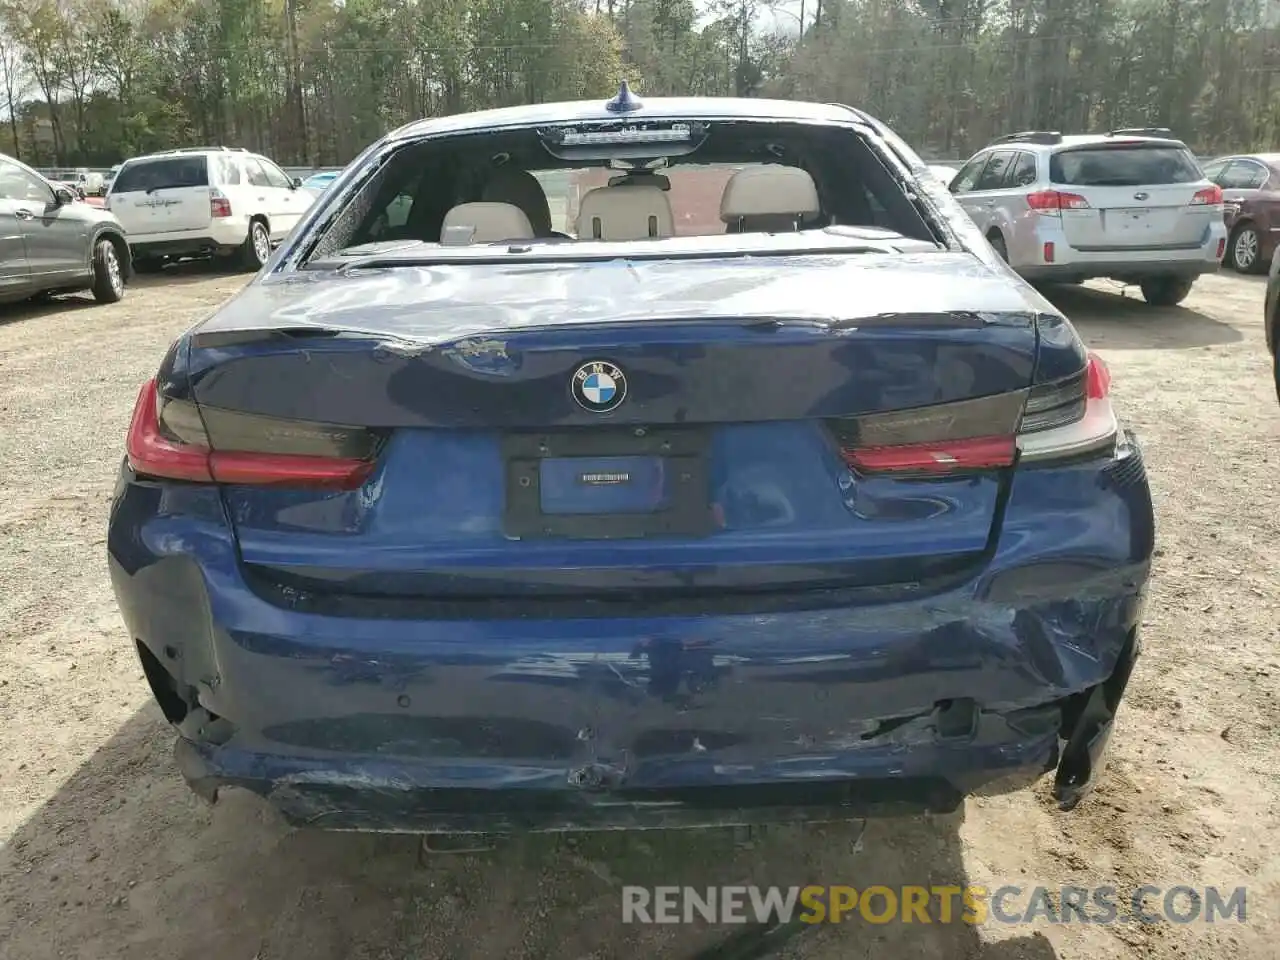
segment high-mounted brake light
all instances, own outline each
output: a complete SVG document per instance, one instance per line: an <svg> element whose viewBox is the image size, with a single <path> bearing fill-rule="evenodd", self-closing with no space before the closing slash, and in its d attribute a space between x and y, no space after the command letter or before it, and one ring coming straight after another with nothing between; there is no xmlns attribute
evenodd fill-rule
<svg viewBox="0 0 1280 960"><path fill-rule="evenodd" d="M355 489L366 480L374 468L373 460L336 457L214 449L202 441L204 428L190 404L180 405L176 416L162 418L155 380L148 380L140 390L127 436L126 449L131 468L140 476L198 482L258 485L318 487L337 489Z"/></svg>
<svg viewBox="0 0 1280 960"><path fill-rule="evenodd" d="M644 128L625 128L597 131L565 131L560 137L560 146L585 146L666 142L686 142L692 139L692 133L689 127L683 124L676 124L669 128L648 129Z"/></svg>
<svg viewBox="0 0 1280 960"><path fill-rule="evenodd" d="M1028 193L1026 197L1028 205L1034 210L1041 214L1053 216L1060 216L1062 210L1079 209L1087 209L1091 206L1086 198L1077 194L1054 190L1045 190Z"/></svg>
<svg viewBox="0 0 1280 960"><path fill-rule="evenodd" d="M1223 191L1219 185L1215 184L1208 187L1197 191L1190 202L1190 205L1221 205L1223 202Z"/></svg>

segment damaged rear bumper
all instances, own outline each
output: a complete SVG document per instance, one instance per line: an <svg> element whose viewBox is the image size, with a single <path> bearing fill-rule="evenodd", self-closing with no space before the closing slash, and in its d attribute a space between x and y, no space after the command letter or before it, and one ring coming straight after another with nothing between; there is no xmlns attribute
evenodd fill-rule
<svg viewBox="0 0 1280 960"><path fill-rule="evenodd" d="M179 736L174 749L179 768L193 791L211 802L226 787L244 788L273 803L292 824L338 830L417 833L488 833L625 829L658 829L849 820L866 817L950 813L970 794L993 795L1023 789L1052 771L1054 797L1063 809L1073 808L1092 788L1102 770L1116 713L1141 645L1135 631L1107 680L1078 694L1034 708L998 715L934 717L937 742L906 749L864 750L844 755L802 756L733 770L713 761L682 761L686 768L637 786L617 764L593 762L574 767L472 763L416 762L370 756L310 757L255 753ZM970 709L951 705L950 715Z"/></svg>
<svg viewBox="0 0 1280 960"><path fill-rule="evenodd" d="M1135 659L1154 538L1150 495L1137 446L1127 442L1114 458L1017 474L991 563L969 581L918 595L785 612L563 619L421 620L323 615L270 603L247 584L217 490L121 480L108 542L112 581L157 702L180 734L176 758L191 787L210 800L224 787L246 788L268 799L295 823L333 829L443 833L709 826L951 811L968 795L1009 791L1051 773L1058 803L1073 807L1095 783Z"/></svg>

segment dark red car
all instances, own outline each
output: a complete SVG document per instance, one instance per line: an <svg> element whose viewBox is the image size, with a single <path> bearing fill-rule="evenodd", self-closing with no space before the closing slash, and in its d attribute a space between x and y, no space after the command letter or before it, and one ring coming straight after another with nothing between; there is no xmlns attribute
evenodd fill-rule
<svg viewBox="0 0 1280 960"><path fill-rule="evenodd" d="M1267 346L1272 358L1273 371L1277 395L1280 400L1280 257L1273 257L1269 264L1269 273L1265 296L1264 315L1264 327Z"/></svg>
<svg viewBox="0 0 1280 960"><path fill-rule="evenodd" d="M1280 234L1280 154L1252 154L1222 157L1205 164L1203 168L1207 177L1222 188L1224 195L1224 218L1229 231L1229 237L1224 257L1224 263L1243 273L1263 273L1268 269Z"/></svg>

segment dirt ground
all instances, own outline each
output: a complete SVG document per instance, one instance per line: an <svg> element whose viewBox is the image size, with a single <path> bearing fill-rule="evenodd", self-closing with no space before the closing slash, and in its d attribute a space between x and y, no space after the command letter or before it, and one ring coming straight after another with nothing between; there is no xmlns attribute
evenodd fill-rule
<svg viewBox="0 0 1280 960"><path fill-rule="evenodd" d="M619 885L756 883L1060 885L1248 886L1247 922L1178 924L870 925L860 921L806 928L778 956L851 960L862 957L1013 959L1269 957L1276 956L1280 750L1280 421L1263 341L1261 281L1225 275L1203 279L1182 309L1154 309L1110 286L1064 291L1055 298L1111 366L1119 409L1144 442L1159 518L1158 557L1146 623L1146 647L1121 715L1108 770L1096 795L1071 815L1056 811L1042 791L972 801L955 817L771 833L747 847L720 833L519 840L486 855L420 855L415 839L292 832L251 798L233 793L212 809L187 793L171 760L171 734L152 705L116 611L105 570L104 535L108 504L136 387L154 371L169 340L244 281L196 268L138 282L121 304L103 308L75 299L0 314L0 956L8 960L147 958L238 960L426 960L449 957L740 957L750 953L714 948L732 928L622 925Z"/></svg>

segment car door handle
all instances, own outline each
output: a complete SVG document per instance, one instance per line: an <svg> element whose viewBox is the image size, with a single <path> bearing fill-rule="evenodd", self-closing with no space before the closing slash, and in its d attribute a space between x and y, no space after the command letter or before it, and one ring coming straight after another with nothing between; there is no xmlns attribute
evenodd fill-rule
<svg viewBox="0 0 1280 960"><path fill-rule="evenodd" d="M981 202L981 205L985 207L993 207L996 202L994 199L989 199Z"/></svg>
<svg viewBox="0 0 1280 960"><path fill-rule="evenodd" d="M25 220L32 220L34 216L33 212L29 210L20 208L15 211L15 215L18 219Z"/></svg>

